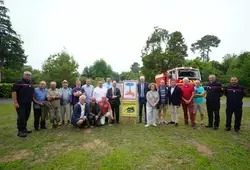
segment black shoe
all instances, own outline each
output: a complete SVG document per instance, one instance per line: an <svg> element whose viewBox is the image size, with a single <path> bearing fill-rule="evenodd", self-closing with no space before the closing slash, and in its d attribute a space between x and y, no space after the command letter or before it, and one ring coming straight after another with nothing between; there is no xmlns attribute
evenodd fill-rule
<svg viewBox="0 0 250 170"><path fill-rule="evenodd" d="M28 134L32 133L32 131L30 130L24 130L24 132Z"/></svg>
<svg viewBox="0 0 250 170"><path fill-rule="evenodd" d="M185 123L186 126L190 124L189 123Z"/></svg>
<svg viewBox="0 0 250 170"><path fill-rule="evenodd" d="M235 129L235 131L237 134L240 130L241 129Z"/></svg>
<svg viewBox="0 0 250 170"><path fill-rule="evenodd" d="M37 128L35 128L35 131L39 131L39 129Z"/></svg>
<svg viewBox="0 0 250 170"><path fill-rule="evenodd" d="M27 134L24 132L18 132L17 136L23 138L27 137Z"/></svg>
<svg viewBox="0 0 250 170"><path fill-rule="evenodd" d="M175 127L178 127L178 123L175 123Z"/></svg>
<svg viewBox="0 0 250 170"><path fill-rule="evenodd" d="M140 123L142 123L142 121L137 122Z"/></svg>
<svg viewBox="0 0 250 170"><path fill-rule="evenodd" d="M174 124L176 123L172 121L171 121L167 123L167 125ZM177 124L178 124L178 123L177 122Z"/></svg>
<svg viewBox="0 0 250 170"><path fill-rule="evenodd" d="M231 131L231 128L225 128L225 131Z"/></svg>
<svg viewBox="0 0 250 170"><path fill-rule="evenodd" d="M207 125L204 127L208 128L212 128L212 126L211 125Z"/></svg>
<svg viewBox="0 0 250 170"><path fill-rule="evenodd" d="M194 124L192 124L192 128L195 129L196 129L196 125Z"/></svg>
<svg viewBox="0 0 250 170"><path fill-rule="evenodd" d="M215 127L212 129L217 130L219 129L219 127Z"/></svg>
<svg viewBox="0 0 250 170"><path fill-rule="evenodd" d="M41 129L48 129L46 128L48 127L45 126L41 127Z"/></svg>

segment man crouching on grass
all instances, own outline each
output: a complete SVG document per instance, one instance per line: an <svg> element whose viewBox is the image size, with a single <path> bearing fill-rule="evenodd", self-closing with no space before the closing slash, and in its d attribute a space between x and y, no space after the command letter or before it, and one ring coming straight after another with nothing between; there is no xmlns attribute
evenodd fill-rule
<svg viewBox="0 0 250 170"><path fill-rule="evenodd" d="M98 103L101 110L101 116L100 121L101 125L104 125L105 123L105 118L108 117L109 119L109 126L113 125L110 123L112 122L114 118L113 119L113 115L110 103L108 102L106 97L104 96L100 99L102 100Z"/></svg>
<svg viewBox="0 0 250 170"><path fill-rule="evenodd" d="M86 100L86 96L85 95L81 95L79 98L79 102L74 106L74 110L72 115L72 119L71 122L73 126L81 128L85 126L88 126L88 120L87 118L89 114L89 108L85 101Z"/></svg>

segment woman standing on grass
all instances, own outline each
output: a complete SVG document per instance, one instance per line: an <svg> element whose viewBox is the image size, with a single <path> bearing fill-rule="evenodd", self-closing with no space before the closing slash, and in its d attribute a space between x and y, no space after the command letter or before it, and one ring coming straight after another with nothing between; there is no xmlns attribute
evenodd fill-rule
<svg viewBox="0 0 250 170"><path fill-rule="evenodd" d="M146 123L145 127L149 127L151 124L156 127L157 126L156 124L156 120L157 112L156 105L158 104L159 100L159 93L157 91L156 85L155 83L151 83L149 86L150 91L148 91L146 96L147 98L147 102L146 106L147 112L147 125Z"/></svg>

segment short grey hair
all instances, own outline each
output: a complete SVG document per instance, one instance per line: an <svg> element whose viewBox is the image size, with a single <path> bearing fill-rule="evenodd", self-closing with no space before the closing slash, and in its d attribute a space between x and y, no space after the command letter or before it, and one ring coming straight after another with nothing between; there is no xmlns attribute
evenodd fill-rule
<svg viewBox="0 0 250 170"><path fill-rule="evenodd" d="M144 76L140 76L140 81L141 79L145 80L145 77Z"/></svg>
<svg viewBox="0 0 250 170"><path fill-rule="evenodd" d="M213 78L211 77L215 78L217 77L213 74L212 74L208 76L210 77L208 78Z"/></svg>
<svg viewBox="0 0 250 170"><path fill-rule="evenodd" d="M31 72L29 71L24 71L23 75L29 74L30 76L31 74Z"/></svg>
<svg viewBox="0 0 250 170"><path fill-rule="evenodd" d="M189 81L189 79L190 78L186 77L182 80L185 81Z"/></svg>
<svg viewBox="0 0 250 170"><path fill-rule="evenodd" d="M54 81L52 81L51 80L50 85L55 84L55 85L58 84Z"/></svg>
<svg viewBox="0 0 250 170"><path fill-rule="evenodd" d="M85 95L82 95L78 98L81 99L83 98L85 101L86 97Z"/></svg>

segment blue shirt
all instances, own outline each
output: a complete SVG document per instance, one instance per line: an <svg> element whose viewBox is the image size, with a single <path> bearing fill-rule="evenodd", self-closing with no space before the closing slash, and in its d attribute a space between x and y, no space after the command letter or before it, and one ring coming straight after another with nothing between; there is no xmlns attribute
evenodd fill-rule
<svg viewBox="0 0 250 170"><path fill-rule="evenodd" d="M204 97L200 97L192 99L194 100L194 103L200 104L204 103ZM200 87L196 88L198 87L195 87L195 94L200 94L204 92L205 91L203 87L201 85Z"/></svg>
<svg viewBox="0 0 250 170"><path fill-rule="evenodd" d="M88 86L86 84L81 87L84 89L86 97L86 103L90 103L90 100L93 95L93 93L94 87L92 85Z"/></svg>
<svg viewBox="0 0 250 170"><path fill-rule="evenodd" d="M141 92L140 97L145 97L144 94L144 87L145 83L141 83Z"/></svg>
<svg viewBox="0 0 250 170"><path fill-rule="evenodd" d="M112 83L109 83L109 84L105 82L103 85L106 89L112 88Z"/></svg>
<svg viewBox="0 0 250 170"><path fill-rule="evenodd" d="M72 94L72 89L70 88L62 88L61 87L60 92L62 98L61 99L61 103L62 105L66 105L70 103L70 98Z"/></svg>
<svg viewBox="0 0 250 170"><path fill-rule="evenodd" d="M42 102L46 100L47 90L48 89L41 90L41 88L37 87L39 88L35 88L34 93L34 99L39 102ZM40 105L35 103L34 104L34 108L39 109L40 107Z"/></svg>

